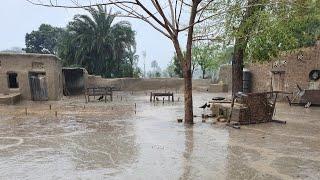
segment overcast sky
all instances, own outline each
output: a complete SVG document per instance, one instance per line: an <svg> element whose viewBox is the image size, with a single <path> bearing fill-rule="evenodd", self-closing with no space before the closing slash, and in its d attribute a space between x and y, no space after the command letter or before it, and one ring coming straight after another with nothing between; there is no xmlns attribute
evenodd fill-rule
<svg viewBox="0 0 320 180"><path fill-rule="evenodd" d="M81 12L82 10L54 8L50 8L35 6L23 0L1 0L0 13L1 20L0 39L0 50L8 49L12 47L25 47L24 39L26 33L36 30L43 23L45 23L60 27L65 27L68 22L72 19L74 15ZM157 60L161 68L164 69L170 61L174 51L173 47L170 41L148 25L138 20L126 19L131 22L136 33L137 48L137 52L140 56L139 65L142 69L143 65L142 51L146 51L146 69L150 69L150 64L152 60Z"/></svg>

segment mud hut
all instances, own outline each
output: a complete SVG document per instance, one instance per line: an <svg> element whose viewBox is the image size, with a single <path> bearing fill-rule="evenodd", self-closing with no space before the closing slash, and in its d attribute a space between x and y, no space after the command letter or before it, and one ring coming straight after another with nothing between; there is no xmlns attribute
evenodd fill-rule
<svg viewBox="0 0 320 180"><path fill-rule="evenodd" d="M59 100L62 96L62 69L60 61L57 57L53 55L35 54L20 54L0 53L0 97L5 98L10 98L18 96L25 100L43 101L52 100Z"/></svg>

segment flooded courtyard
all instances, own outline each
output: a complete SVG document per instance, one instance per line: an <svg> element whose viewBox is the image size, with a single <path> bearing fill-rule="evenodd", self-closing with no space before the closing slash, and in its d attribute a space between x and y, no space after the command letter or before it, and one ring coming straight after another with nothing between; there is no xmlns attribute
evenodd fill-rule
<svg viewBox="0 0 320 180"><path fill-rule="evenodd" d="M16 106L0 106L0 179L315 179L320 179L320 107L312 107L308 109L301 107L290 107L286 104L277 104L276 119L288 121L286 125L273 123L242 126L240 130L227 127L222 123L213 123L214 119L209 119L204 123L200 117L195 117L195 124L191 127L186 126L182 123L177 123L177 118L182 118L184 114L182 94L178 94L175 98L181 101L149 103L149 96L142 92L115 92L114 101L105 103L95 101L88 103L84 103L84 97L70 97L58 102L23 102ZM211 112L196 108L218 94L200 93L194 92L194 113L199 116L203 113Z"/></svg>

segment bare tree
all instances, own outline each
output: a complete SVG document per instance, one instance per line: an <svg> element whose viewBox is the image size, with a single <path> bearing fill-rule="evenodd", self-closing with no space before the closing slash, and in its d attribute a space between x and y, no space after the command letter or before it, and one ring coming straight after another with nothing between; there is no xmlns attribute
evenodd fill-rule
<svg viewBox="0 0 320 180"><path fill-rule="evenodd" d="M182 66L185 87L184 88L185 118L185 123L192 124L193 122L193 111L192 88L192 69L191 58L193 41L197 39L194 35L194 26L214 16L218 15L219 11L218 11L210 16L204 16L205 12L211 3L216 3L215 0L152 0L147 2L139 0L109 0L99 1L99 3L92 4L91 1L80 1L71 0L65 4L62 3L58 0L45 0L41 1L37 0L26 0L35 5L50 7L71 8L88 8L93 6L102 5L109 6L118 10L117 16L134 18L144 21L169 39L173 44L178 58ZM183 45L185 45L185 53L183 53ZM185 41L181 40L185 37ZM186 44L182 43L182 42L186 42Z"/></svg>

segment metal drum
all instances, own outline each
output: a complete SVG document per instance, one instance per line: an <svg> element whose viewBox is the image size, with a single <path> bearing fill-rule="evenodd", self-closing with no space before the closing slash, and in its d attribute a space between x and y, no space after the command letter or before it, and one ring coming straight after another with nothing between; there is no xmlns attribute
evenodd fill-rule
<svg viewBox="0 0 320 180"><path fill-rule="evenodd" d="M252 73L251 75L251 72L248 70L243 70L243 92L246 93L250 93L251 91Z"/></svg>

